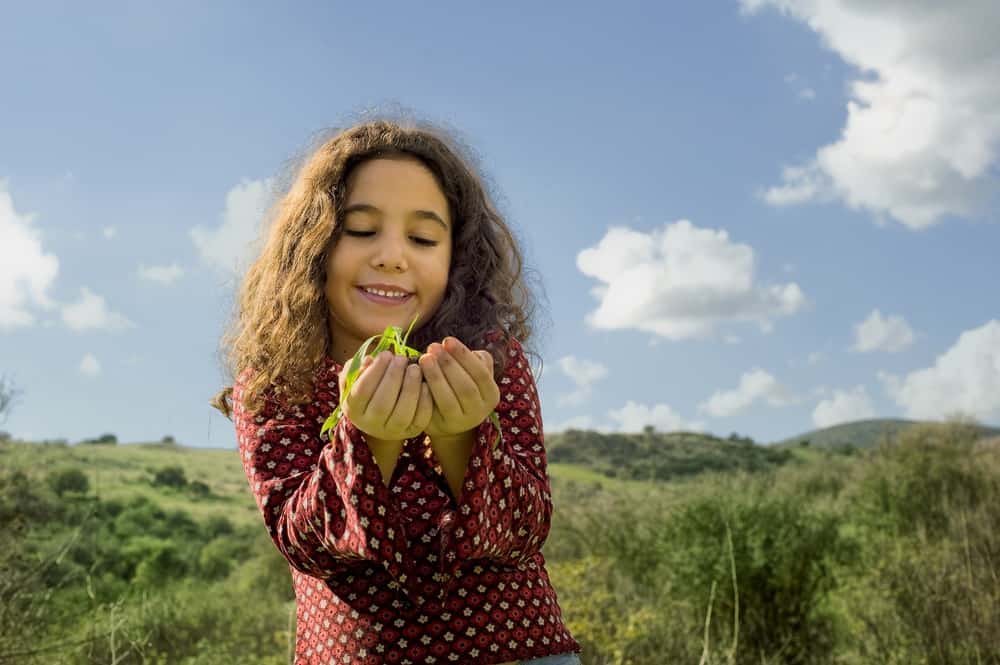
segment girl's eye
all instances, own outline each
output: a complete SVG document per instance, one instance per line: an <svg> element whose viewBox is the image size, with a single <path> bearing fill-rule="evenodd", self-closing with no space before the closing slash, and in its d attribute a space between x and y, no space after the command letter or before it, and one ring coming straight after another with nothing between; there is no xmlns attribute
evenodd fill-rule
<svg viewBox="0 0 1000 665"><path fill-rule="evenodd" d="M375 231L363 231L349 230L345 229L344 233L351 236L362 237L366 237L374 235ZM425 246L435 246L439 242L414 236L410 236L419 244Z"/></svg>

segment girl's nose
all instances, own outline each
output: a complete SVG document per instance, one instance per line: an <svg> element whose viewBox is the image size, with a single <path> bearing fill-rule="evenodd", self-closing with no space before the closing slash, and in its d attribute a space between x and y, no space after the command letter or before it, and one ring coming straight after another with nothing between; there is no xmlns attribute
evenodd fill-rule
<svg viewBox="0 0 1000 665"><path fill-rule="evenodd" d="M373 265L381 269L387 269L405 270L407 266L402 242L395 240L384 238L376 245L372 260Z"/></svg>

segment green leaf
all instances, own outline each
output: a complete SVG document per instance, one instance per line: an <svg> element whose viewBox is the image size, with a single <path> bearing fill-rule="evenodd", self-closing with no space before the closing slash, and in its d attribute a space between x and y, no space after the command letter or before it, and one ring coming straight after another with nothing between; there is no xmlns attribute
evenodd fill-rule
<svg viewBox="0 0 1000 665"><path fill-rule="evenodd" d="M419 317L419 313L417 313L407 330L402 342L403 346L405 347L408 338L412 330L414 325Z"/></svg>
<svg viewBox="0 0 1000 665"><path fill-rule="evenodd" d="M491 422L493 423L497 431L497 436L493 444L494 449L498 447L500 443L501 439L501 426L497 412L494 410L490 415Z"/></svg>

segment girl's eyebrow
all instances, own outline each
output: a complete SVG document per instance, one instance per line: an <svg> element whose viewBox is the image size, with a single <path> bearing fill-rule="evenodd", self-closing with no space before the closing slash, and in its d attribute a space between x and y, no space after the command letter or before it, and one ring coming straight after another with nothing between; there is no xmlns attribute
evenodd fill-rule
<svg viewBox="0 0 1000 665"><path fill-rule="evenodd" d="M450 229L447 224L435 211L417 209L411 212L410 216L420 219L426 219L436 221L444 227L446 231ZM369 212L377 215L381 215L382 211L374 205L367 203L355 203L345 208L343 212L344 216L354 211Z"/></svg>

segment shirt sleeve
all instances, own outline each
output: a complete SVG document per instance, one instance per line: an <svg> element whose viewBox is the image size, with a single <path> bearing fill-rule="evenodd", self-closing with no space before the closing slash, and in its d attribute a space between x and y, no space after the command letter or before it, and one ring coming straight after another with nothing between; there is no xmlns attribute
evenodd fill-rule
<svg viewBox="0 0 1000 665"><path fill-rule="evenodd" d="M284 558L296 569L315 578L327 579L357 568L359 562L380 564L392 578L389 586L409 595L408 581L416 576L407 567L407 542L400 509L384 482L364 435L345 415L338 421L332 442L320 437L321 425L338 404L339 386L335 381L320 386L315 403L288 407L275 398L273 389L264 393L264 406L255 414L242 408L246 373L234 384L233 411L240 453L250 486L270 536Z"/></svg>
<svg viewBox="0 0 1000 665"><path fill-rule="evenodd" d="M548 535L553 507L547 465L539 400L532 372L519 342L512 339L508 349L505 370L499 382L500 400L496 408L500 423L500 442L494 445L498 433L489 416L478 426L457 509L446 513L442 521L442 572L452 579L460 567L470 559L487 558L508 566L519 566L539 552Z"/></svg>

